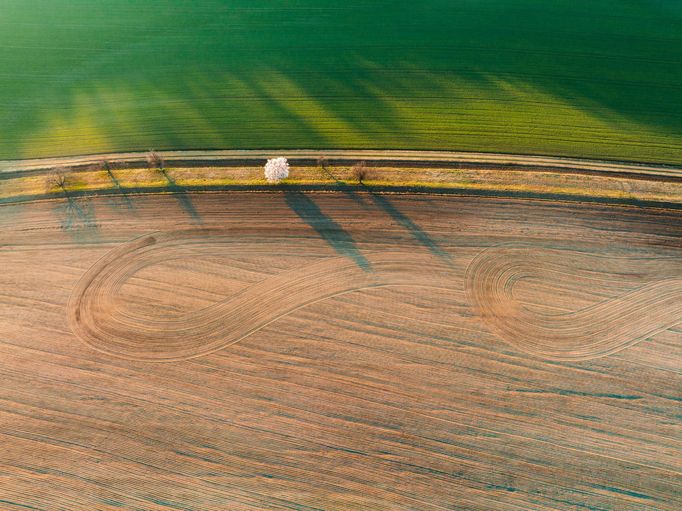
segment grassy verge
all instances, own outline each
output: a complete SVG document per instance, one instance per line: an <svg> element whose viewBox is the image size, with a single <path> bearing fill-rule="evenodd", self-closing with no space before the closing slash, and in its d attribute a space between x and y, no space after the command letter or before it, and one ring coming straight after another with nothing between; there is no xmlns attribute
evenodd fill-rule
<svg viewBox="0 0 682 511"><path fill-rule="evenodd" d="M449 168L400 168L383 166L369 168L361 187L385 191L414 190L519 196L547 196L572 199L590 198L616 202L631 201L682 204L682 182L657 181L653 180L556 172L533 172L518 170L455 169ZM232 189L277 190L276 186L268 185L259 166L238 167L174 167L161 170L144 168L118 168L71 171L65 170L60 171L64 176L63 186L56 186L53 171L0 180L0 202L12 202L62 196L66 193L85 195L105 193L124 193L203 191ZM290 177L281 186L331 190L352 187L361 188L351 166L328 166L292 166Z"/></svg>

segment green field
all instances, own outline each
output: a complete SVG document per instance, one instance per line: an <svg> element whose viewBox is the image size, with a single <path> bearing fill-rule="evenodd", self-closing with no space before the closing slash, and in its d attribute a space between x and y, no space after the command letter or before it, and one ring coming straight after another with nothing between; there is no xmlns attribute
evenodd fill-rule
<svg viewBox="0 0 682 511"><path fill-rule="evenodd" d="M351 148L448 149L562 155L675 163L682 163L682 2L676 0L59 0L0 0L0 159L148 149L277 148Z"/></svg>

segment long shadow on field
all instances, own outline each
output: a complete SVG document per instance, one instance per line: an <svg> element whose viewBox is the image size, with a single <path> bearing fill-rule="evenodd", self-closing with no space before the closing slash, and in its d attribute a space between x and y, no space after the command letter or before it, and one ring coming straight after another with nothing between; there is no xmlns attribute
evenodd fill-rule
<svg viewBox="0 0 682 511"><path fill-rule="evenodd" d="M160 171L167 181L167 189L170 190L181 206L190 216L195 223L200 224L203 224L202 218L194 206L190 196L185 188L180 185L169 175L165 169Z"/></svg>
<svg viewBox="0 0 682 511"><path fill-rule="evenodd" d="M361 268L366 271L370 271L371 267L369 261L365 258L357 247L350 234L331 218L323 213L314 201L303 192L285 191L285 199L287 204L297 215L317 232L337 253L350 258Z"/></svg>
<svg viewBox="0 0 682 511"><path fill-rule="evenodd" d="M112 171L110 163L105 161L103 164L104 169L105 169L117 192L116 195L121 198L124 203L130 212L134 209L131 199L129 198L126 190L121 184L119 180L115 176Z"/></svg>
<svg viewBox="0 0 682 511"><path fill-rule="evenodd" d="M379 194L369 189L369 195L377 205L397 222L410 232L413 237L433 254L445 261L447 263L451 263L451 256L445 251L420 227L406 215L396 208L396 206L391 202L387 196Z"/></svg>
<svg viewBox="0 0 682 511"><path fill-rule="evenodd" d="M330 179L334 181L335 188L362 207L366 209L367 205L364 199L359 195L356 192L357 187L350 186L345 182L338 179L332 171L332 166L326 159L319 164L319 165L323 173Z"/></svg>
<svg viewBox="0 0 682 511"><path fill-rule="evenodd" d="M63 230L69 233L72 238L78 242L88 242L98 235L98 227L95 216L94 207L87 196L73 196L65 187L62 190L66 202L58 202L54 209L57 215L60 219L60 225Z"/></svg>

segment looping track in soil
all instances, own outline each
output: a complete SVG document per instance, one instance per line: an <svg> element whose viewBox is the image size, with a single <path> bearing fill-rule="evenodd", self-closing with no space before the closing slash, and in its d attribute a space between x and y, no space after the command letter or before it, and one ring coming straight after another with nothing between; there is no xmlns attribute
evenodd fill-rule
<svg viewBox="0 0 682 511"><path fill-rule="evenodd" d="M272 252L272 247L236 243L224 232L213 229L150 234L124 244L110 252L90 269L73 292L69 307L71 328L83 341L98 351L127 359L162 362L189 359L213 352L240 341L278 319L302 307L339 295L364 289L394 286L445 288L461 287L460 272L445 262L431 256L403 251L367 252L365 268L347 257L323 257L310 264L272 275L209 306L173 317L160 317L123 307L118 297L124 284L140 270L163 261L224 254L228 251L254 257ZM503 340L522 351L551 360L586 360L614 353L682 322L682 281L679 270L655 260L604 257L580 252L514 245L504 245L485 250L468 265L464 284L471 303L494 332ZM635 274L649 282L626 290L576 310L540 310L528 306L515 295L518 282L540 281L549 286L549 297L561 298L600 286L612 287L619 278Z"/></svg>
<svg viewBox="0 0 682 511"><path fill-rule="evenodd" d="M219 231L196 230L151 234L131 241L111 251L88 271L74 290L68 307L71 326L77 336L96 350L115 356L133 360L163 362L189 359L208 354L240 341L274 321L296 310L316 302L357 290L390 286L403 286L445 288L453 270L445 263L427 255L416 255L402 252L366 253L368 267L363 268L351 259L340 257L327 257L308 265L271 276L213 305L172 318L160 318L138 311L124 310L116 300L123 285L134 275L145 267L172 259L225 254L226 249L240 251L241 255L257 255L259 250L266 255L273 249L266 245L261 249L250 243L247 252Z"/></svg>
<svg viewBox="0 0 682 511"><path fill-rule="evenodd" d="M504 340L518 349L534 355L553 360L585 360L612 354L682 322L682 280L679 269L655 259L611 258L573 251L544 249L524 246L502 246L486 249L467 267L466 286L470 301L475 305L485 322ZM517 284L527 279L550 283L556 294L572 289L587 289L618 280L619 276L636 274L645 277L650 283L627 291L614 298L609 298L576 311L559 311L533 310L525 306L515 295Z"/></svg>

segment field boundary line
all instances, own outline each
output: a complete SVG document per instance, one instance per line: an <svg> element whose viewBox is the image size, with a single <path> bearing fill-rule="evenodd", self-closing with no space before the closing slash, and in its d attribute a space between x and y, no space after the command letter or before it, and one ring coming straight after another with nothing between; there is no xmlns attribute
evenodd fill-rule
<svg viewBox="0 0 682 511"><path fill-rule="evenodd" d="M361 160L373 163L392 164L413 164L421 166L454 165L472 165L513 168L531 170L543 170L641 176L661 179L682 180L682 167L660 164L581 159L564 157L466 152L400 150L279 150L208 150L204 151L184 150L157 151L169 163L185 162L204 163L208 165L224 163L260 162L275 156L285 156L293 163L315 162L322 157L331 162L355 162ZM146 164L146 152L126 152L62 157L16 160L0 160L0 176L48 170L57 167L75 168L96 165L103 161L122 164Z"/></svg>

